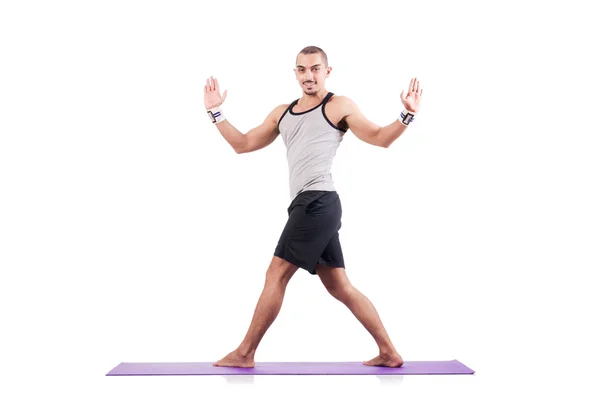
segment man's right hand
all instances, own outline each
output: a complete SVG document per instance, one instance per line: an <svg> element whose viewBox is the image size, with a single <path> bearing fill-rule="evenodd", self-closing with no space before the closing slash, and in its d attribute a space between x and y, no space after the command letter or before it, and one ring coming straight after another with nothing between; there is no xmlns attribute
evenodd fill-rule
<svg viewBox="0 0 600 397"><path fill-rule="evenodd" d="M227 90L223 91L223 96L221 96L218 81L217 79L211 76L206 82L204 89L204 100L205 106L207 110L221 105L224 101L227 95Z"/></svg>

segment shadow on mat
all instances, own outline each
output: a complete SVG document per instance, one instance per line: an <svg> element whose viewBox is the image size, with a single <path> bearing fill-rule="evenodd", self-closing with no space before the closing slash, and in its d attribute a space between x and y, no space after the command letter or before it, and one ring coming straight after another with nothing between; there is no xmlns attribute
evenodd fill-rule
<svg viewBox="0 0 600 397"><path fill-rule="evenodd" d="M253 375L220 375L225 379L226 383L231 384L254 384L255 376ZM381 385L397 385L403 382L404 378L404 375L376 375Z"/></svg>
<svg viewBox="0 0 600 397"><path fill-rule="evenodd" d="M381 385L396 385L402 383L404 379L404 375L376 375L376 376L379 380Z"/></svg>
<svg viewBox="0 0 600 397"><path fill-rule="evenodd" d="M253 375L221 375L226 381L227 384L254 384L254 380L255 376Z"/></svg>

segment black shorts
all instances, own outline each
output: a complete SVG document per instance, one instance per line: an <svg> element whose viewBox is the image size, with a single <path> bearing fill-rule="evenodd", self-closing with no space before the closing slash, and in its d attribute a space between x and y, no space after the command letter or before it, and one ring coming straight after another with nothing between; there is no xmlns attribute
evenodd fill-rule
<svg viewBox="0 0 600 397"><path fill-rule="evenodd" d="M276 247L274 255L306 270L311 274L316 274L317 263L331 267L345 267L344 260L338 233L341 227L342 209L340 199L336 191L307 190L297 195L293 200L287 210L289 217Z"/></svg>

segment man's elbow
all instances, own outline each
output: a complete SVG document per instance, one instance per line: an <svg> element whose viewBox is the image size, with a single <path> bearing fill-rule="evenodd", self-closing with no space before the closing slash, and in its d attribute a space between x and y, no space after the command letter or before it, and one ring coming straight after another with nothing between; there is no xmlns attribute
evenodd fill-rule
<svg viewBox="0 0 600 397"><path fill-rule="evenodd" d="M233 148L236 154L242 154L251 151L248 147L249 146L248 141L248 139L245 135L243 141L240 142L235 145L232 145Z"/></svg>
<svg viewBox="0 0 600 397"><path fill-rule="evenodd" d="M380 140L378 146L382 147L383 148L389 148L393 142L394 141L386 140Z"/></svg>
<svg viewBox="0 0 600 397"><path fill-rule="evenodd" d="M393 141L386 139L386 138L382 132L381 128L375 135L375 145L384 148L389 148Z"/></svg>

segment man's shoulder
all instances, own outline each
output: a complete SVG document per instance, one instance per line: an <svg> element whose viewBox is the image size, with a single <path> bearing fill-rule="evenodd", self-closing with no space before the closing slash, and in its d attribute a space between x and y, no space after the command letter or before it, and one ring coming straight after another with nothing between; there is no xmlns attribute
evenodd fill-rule
<svg viewBox="0 0 600 397"><path fill-rule="evenodd" d="M283 103L275 106L271 111L268 117L270 118L272 122L279 122L280 120L283 116L288 107L290 106L292 102L288 102L290 103Z"/></svg>
<svg viewBox="0 0 600 397"><path fill-rule="evenodd" d="M281 113L285 112L286 109L290 106L292 102L287 102L289 103L283 103L276 106L274 110L275 112L279 112Z"/></svg>
<svg viewBox="0 0 600 397"><path fill-rule="evenodd" d="M355 103L352 99L345 95L340 95L334 94L329 101L329 105L330 103L337 111L345 115L350 113L355 105Z"/></svg>
<svg viewBox="0 0 600 397"><path fill-rule="evenodd" d="M354 106L355 102L349 97L345 95L343 95L333 94L329 102L337 105L347 107Z"/></svg>

